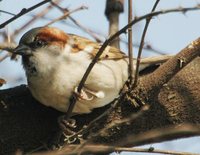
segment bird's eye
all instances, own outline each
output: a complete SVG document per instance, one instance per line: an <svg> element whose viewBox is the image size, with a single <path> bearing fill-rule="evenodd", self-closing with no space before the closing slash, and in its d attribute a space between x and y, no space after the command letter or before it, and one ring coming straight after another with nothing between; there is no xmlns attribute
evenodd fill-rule
<svg viewBox="0 0 200 155"><path fill-rule="evenodd" d="M46 42L42 40L36 40L29 44L30 47L34 49L37 48L41 47L47 44L46 43Z"/></svg>
<svg viewBox="0 0 200 155"><path fill-rule="evenodd" d="M45 45L45 41L41 40L36 40L35 43L35 47L41 47Z"/></svg>

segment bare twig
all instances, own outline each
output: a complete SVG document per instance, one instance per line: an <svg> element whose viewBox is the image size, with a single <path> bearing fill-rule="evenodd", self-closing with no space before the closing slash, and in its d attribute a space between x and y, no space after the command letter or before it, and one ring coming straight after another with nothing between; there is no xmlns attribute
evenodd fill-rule
<svg viewBox="0 0 200 155"><path fill-rule="evenodd" d="M16 15L12 13L7 11L1 10L0 11L0 12L14 16Z"/></svg>
<svg viewBox="0 0 200 155"><path fill-rule="evenodd" d="M99 38L101 37L99 37L91 30L82 25L82 24L73 18L73 17L69 15L68 18L76 25L85 32L89 34L91 36L98 42L102 42L102 39ZM57 4L53 2L52 1L52 5L53 5L57 8L64 13L68 12L70 11L66 8L63 8L61 7Z"/></svg>
<svg viewBox="0 0 200 155"><path fill-rule="evenodd" d="M61 17L57 18L45 25L46 26L48 26L56 22L64 19L71 14L78 11L85 9L87 9L87 7L85 6L81 6L68 12L65 12Z"/></svg>
<svg viewBox="0 0 200 155"><path fill-rule="evenodd" d="M122 151L134 152L143 153L148 153L163 154L178 155L200 155L200 154L187 152L177 151L167 150L155 149L151 147L149 148L128 148L120 147L116 147L115 151L121 152Z"/></svg>
<svg viewBox="0 0 200 155"><path fill-rule="evenodd" d="M16 36L17 35L23 30L37 20L37 19L42 17L46 14L52 9L53 5L51 4L49 5L45 8L45 9L38 13L36 14L38 15L36 15L22 26L21 25L20 29L16 29L12 35L12 37ZM57 0L53 3L59 3L63 0Z"/></svg>
<svg viewBox="0 0 200 155"><path fill-rule="evenodd" d="M10 56L10 53L5 54L4 56L0 57L0 62L1 62Z"/></svg>
<svg viewBox="0 0 200 155"><path fill-rule="evenodd" d="M131 146L134 146L142 144L156 142L167 137L171 137L176 136L176 137L191 136L199 135L200 133L200 128L198 125L182 124L180 125L179 123L179 125L167 127L164 127L160 129L156 129L139 134L135 135L130 135L126 137L120 141L119 141L118 145L121 145L123 142L123 145L126 145L131 144Z"/></svg>
<svg viewBox="0 0 200 155"><path fill-rule="evenodd" d="M57 152L54 151L42 154L39 154L41 155L53 155L54 152L54 155L62 155L60 154L71 155L83 154L98 153L115 152L129 152L146 153L164 154L175 155L200 155L200 154L196 153L193 153L180 151L164 150L152 148L153 147L147 148L139 148L133 147L135 148L125 147L121 147L105 145L95 145L89 144L85 146L81 152L77 151L74 151L74 149L78 146L74 145L70 145L61 150ZM32 155L39 155L36 153ZM68 153L69 152L71 153Z"/></svg>
<svg viewBox="0 0 200 155"><path fill-rule="evenodd" d="M101 55L105 49L109 44L110 42L123 33L125 33L128 28L142 20L147 18L150 17L159 15L168 13L177 12L185 12L195 10L199 10L200 8L200 6L195 6L197 7L180 8L171 9L167 10L153 12L142 16L134 20L130 23L125 26L120 30L108 38L103 44L90 64L87 69L80 82L78 87L77 92L80 93L88 76L95 64L98 60ZM76 93L72 93L72 96L70 98L70 104L68 108L67 112L65 116L65 119L68 119L70 117L77 100L77 95Z"/></svg>
<svg viewBox="0 0 200 155"><path fill-rule="evenodd" d="M142 36L139 49L137 58L136 65L135 75L134 78L135 76L134 82L132 88L133 90L133 87L136 87L138 81L139 73L139 68L140 62L142 51L144 45L144 41L148 27L150 23L152 17L148 17L146 21ZM157 6L160 1L161 0L156 0L156 1L151 11L152 12L154 12Z"/></svg>
<svg viewBox="0 0 200 155"><path fill-rule="evenodd" d="M52 0L45 0L29 8L28 9L24 8L17 14L13 17L6 21L0 25L0 29L4 28L5 26L17 19L27 13L45 4L51 1Z"/></svg>
<svg viewBox="0 0 200 155"><path fill-rule="evenodd" d="M161 55L165 55L168 53L161 50L155 49L157 48L152 47L152 45L144 43L144 45L143 49L148 50L154 53ZM136 43L132 43L132 46L139 49L139 47L140 45ZM124 38L120 38L120 41L125 44L128 45L128 42L123 39Z"/></svg>
<svg viewBox="0 0 200 155"><path fill-rule="evenodd" d="M161 50L159 50L154 47L151 46L153 45L147 44L143 47L143 49L150 50L158 54L162 55L166 55L168 53ZM170 51L169 53L171 53ZM138 47L139 47L139 46L138 45Z"/></svg>
<svg viewBox="0 0 200 155"><path fill-rule="evenodd" d="M16 44L14 43L0 43L0 50L4 50L12 53L13 52L15 47L16 47Z"/></svg>
<svg viewBox="0 0 200 155"><path fill-rule="evenodd" d="M128 48L129 64L129 75L130 85L132 85L133 73L133 54L132 41L133 43L132 39L133 41L132 36L132 27L129 27L128 30ZM132 20L132 0L129 0L128 5L128 22L129 24Z"/></svg>
<svg viewBox="0 0 200 155"><path fill-rule="evenodd" d="M103 40L99 37L91 30L85 27L79 22L73 18L74 17L69 16L69 19L73 21L71 22L74 22L75 26L76 25L85 32L89 34L91 36L98 42L102 42Z"/></svg>

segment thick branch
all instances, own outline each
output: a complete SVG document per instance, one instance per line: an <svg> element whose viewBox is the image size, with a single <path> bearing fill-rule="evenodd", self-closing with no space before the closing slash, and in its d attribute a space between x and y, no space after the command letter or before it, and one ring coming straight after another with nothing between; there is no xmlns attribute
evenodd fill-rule
<svg viewBox="0 0 200 155"><path fill-rule="evenodd" d="M187 65L195 58L200 55L200 38L199 38L191 43L178 54L172 58L164 64L157 69L154 73L141 79L142 86L143 84L142 91L146 94L150 94L154 96L157 96L160 91L161 87L162 89L164 84L165 84L174 77L175 73L176 74ZM139 87L141 87L140 85ZM144 88L146 89L143 89ZM155 92L152 92L153 91Z"/></svg>

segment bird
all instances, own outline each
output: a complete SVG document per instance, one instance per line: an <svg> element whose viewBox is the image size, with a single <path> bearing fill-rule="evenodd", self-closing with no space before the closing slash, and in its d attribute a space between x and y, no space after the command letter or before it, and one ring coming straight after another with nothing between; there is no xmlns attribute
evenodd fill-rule
<svg viewBox="0 0 200 155"><path fill-rule="evenodd" d="M99 50L102 44L95 42L83 37L73 34L66 33L62 30L58 28L44 26L46 27L37 27L30 30L23 35L20 40L18 45L15 50L15 53L22 56L22 64L26 74L28 86L29 89L34 98L44 105L55 109L62 112L67 112L69 105L69 99L73 92L77 92L77 88L84 74L92 60ZM79 95L78 100L73 110L73 114L85 114L90 113L93 109L105 106L118 96L120 91L127 80L129 75L128 70L128 58L126 54L117 48L111 46L107 46L90 73ZM135 71L135 60L133 68Z"/></svg>

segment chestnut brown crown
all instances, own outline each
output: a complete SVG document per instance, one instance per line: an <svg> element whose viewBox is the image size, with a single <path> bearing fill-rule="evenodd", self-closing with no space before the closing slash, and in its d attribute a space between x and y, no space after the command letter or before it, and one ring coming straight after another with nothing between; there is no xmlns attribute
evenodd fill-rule
<svg viewBox="0 0 200 155"><path fill-rule="evenodd" d="M68 37L63 31L56 28L50 27L38 27L30 30L23 35L19 42L19 45L25 45L33 49L43 47L41 46L51 45L55 45L59 46L63 48L67 42L68 38Z"/></svg>

